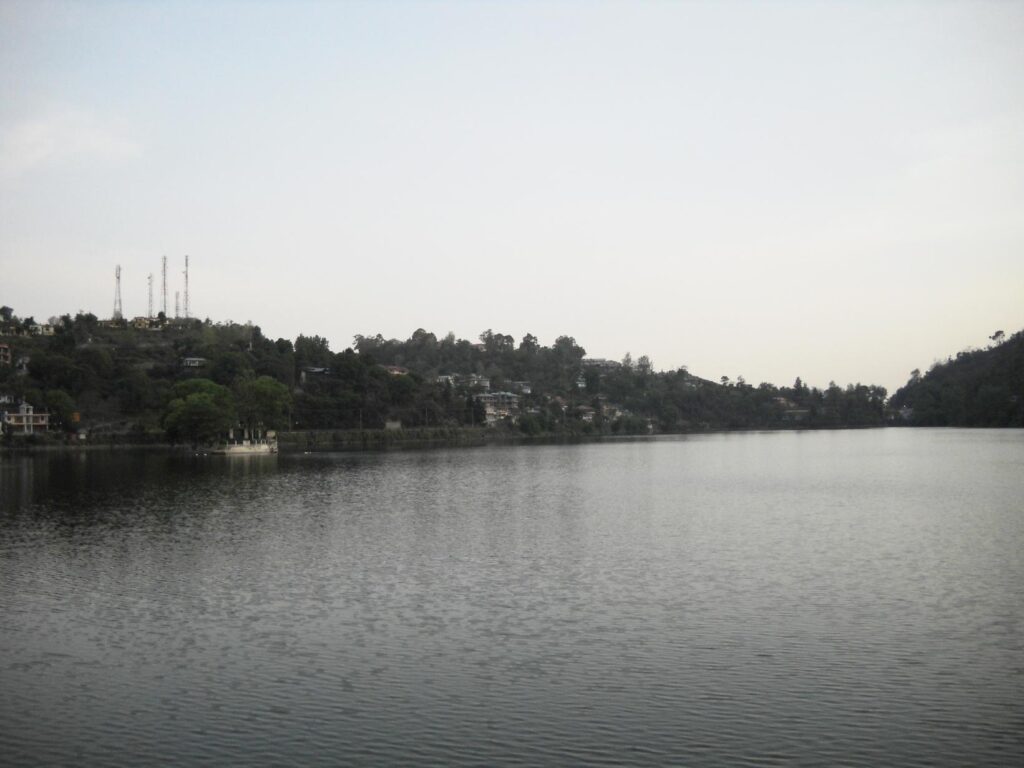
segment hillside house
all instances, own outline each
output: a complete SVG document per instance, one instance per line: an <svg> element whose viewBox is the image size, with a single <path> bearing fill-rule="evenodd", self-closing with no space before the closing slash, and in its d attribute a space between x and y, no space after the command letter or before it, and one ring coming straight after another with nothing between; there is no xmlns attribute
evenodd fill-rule
<svg viewBox="0 0 1024 768"><path fill-rule="evenodd" d="M603 358L585 358L580 362L585 369L594 369L602 373L609 373L614 371L621 367L621 363Z"/></svg>
<svg viewBox="0 0 1024 768"><path fill-rule="evenodd" d="M488 392L474 395L474 400L483 404L485 411L486 424L491 425L505 419L517 420L519 414L519 396L510 392Z"/></svg>
<svg viewBox="0 0 1024 768"><path fill-rule="evenodd" d="M49 414L45 412L35 414L33 406L23 402L15 412L6 411L2 414L4 431L16 435L29 435L39 432L46 432L49 427Z"/></svg>

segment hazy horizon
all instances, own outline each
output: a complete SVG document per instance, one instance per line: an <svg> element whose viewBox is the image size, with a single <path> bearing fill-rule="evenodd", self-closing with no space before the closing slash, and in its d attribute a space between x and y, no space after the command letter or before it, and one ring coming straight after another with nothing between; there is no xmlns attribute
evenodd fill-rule
<svg viewBox="0 0 1024 768"><path fill-rule="evenodd" d="M0 1L0 262L5 278L0 302L39 319L82 309L107 318L113 307L115 265L121 264L124 314L146 314L148 273L159 288L161 256L168 255L170 312L186 252L191 258L191 315L257 323L269 337L321 334L339 351L358 333L407 338L416 328L473 339L488 328L519 338L531 332L545 344L570 334L594 357L650 356L656 368L782 384L877 383L895 391L913 370L1024 326L1024 5L1003 3L510 3L27 3Z"/></svg>

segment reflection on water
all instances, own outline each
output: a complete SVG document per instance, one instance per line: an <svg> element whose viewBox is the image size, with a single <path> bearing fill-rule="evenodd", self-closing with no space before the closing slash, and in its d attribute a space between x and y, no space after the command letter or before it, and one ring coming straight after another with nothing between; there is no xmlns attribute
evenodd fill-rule
<svg viewBox="0 0 1024 768"><path fill-rule="evenodd" d="M614 444L281 457L206 457L137 452L56 454L0 459L0 753L12 764L349 764L356 763L1009 765L1022 758L1022 596L1024 588L1024 432L1020 431L877 430L849 432L720 435Z"/></svg>

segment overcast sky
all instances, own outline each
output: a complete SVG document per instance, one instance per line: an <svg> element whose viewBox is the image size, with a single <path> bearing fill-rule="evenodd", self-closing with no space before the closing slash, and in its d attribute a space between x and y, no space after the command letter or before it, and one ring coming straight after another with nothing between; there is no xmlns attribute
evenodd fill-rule
<svg viewBox="0 0 1024 768"><path fill-rule="evenodd" d="M743 375L748 382L879 383L894 391L914 369L1024 323L1024 3L640 3L636 2L60 3L0 1L0 302L36 319L84 309L106 318L112 312L115 265L122 264L124 313L146 313L146 276L168 255L171 312L185 253L190 254L192 315L258 323L270 337L320 333L339 351L358 333L406 338L418 327L475 339L484 328L549 343L570 334L594 357L650 356L658 370L684 366L706 378Z"/></svg>

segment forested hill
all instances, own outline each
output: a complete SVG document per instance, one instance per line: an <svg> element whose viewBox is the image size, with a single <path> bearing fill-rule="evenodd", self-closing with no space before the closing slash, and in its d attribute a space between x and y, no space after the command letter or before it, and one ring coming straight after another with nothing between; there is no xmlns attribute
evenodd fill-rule
<svg viewBox="0 0 1024 768"><path fill-rule="evenodd" d="M902 410L906 423L922 426L1024 427L1024 331L1019 331L1007 339L1001 330L990 338L993 344L986 349L963 351L943 362L937 363L923 376L916 370L912 372L910 380L892 396L891 407Z"/></svg>
<svg viewBox="0 0 1024 768"><path fill-rule="evenodd" d="M479 427L529 434L650 434L722 429L867 426L884 424L885 389L857 383L818 389L797 379L793 385L749 384L742 377L708 380L681 369L658 372L646 356L615 361L590 358L572 336L560 336L549 347L529 333L520 340L487 329L474 341L417 330L406 340L359 335L350 348L334 352L325 338L315 335L277 340L265 337L258 326L156 317L102 322L90 314L66 315L44 324L16 317L10 307L0 307L0 412L28 405L50 414L48 437L73 439L208 440L237 424L296 430Z"/></svg>

